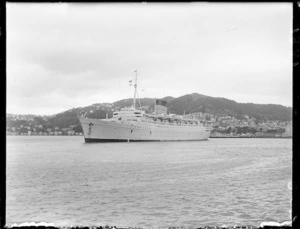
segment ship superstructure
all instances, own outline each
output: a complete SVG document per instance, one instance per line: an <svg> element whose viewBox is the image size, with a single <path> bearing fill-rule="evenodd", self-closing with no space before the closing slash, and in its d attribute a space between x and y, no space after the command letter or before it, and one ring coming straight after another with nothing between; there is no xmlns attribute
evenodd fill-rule
<svg viewBox="0 0 300 229"><path fill-rule="evenodd" d="M144 141L185 141L192 140L196 141L208 139L210 134L210 128L202 125L199 120L182 118L182 116L173 114L167 114L167 105L166 101L160 100L156 100L154 113L148 114L143 110L136 108L137 84L137 73L136 71L134 99L132 107L123 108L119 111L114 112L112 118L102 119L94 119L83 116L79 117L84 134L85 143L94 142L101 142Z"/></svg>

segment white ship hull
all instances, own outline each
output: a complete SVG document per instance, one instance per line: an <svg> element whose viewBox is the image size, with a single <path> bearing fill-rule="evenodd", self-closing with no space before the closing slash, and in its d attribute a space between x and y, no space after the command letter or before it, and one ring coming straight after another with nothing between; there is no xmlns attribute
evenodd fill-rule
<svg viewBox="0 0 300 229"><path fill-rule="evenodd" d="M109 121L104 119L100 119L80 118L80 120L84 134L85 142L101 142L144 141L195 141L208 140L210 133L210 129L206 127L197 125L192 126L190 125L175 125L159 123L153 123L145 121L134 122L122 121Z"/></svg>

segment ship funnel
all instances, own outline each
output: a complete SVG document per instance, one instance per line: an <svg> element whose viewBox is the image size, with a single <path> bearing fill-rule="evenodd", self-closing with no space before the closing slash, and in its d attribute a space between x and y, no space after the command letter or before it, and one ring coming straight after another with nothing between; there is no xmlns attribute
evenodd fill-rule
<svg viewBox="0 0 300 229"><path fill-rule="evenodd" d="M166 115L167 113L167 102L163 100L157 99L155 105L155 114L159 115L164 114Z"/></svg>

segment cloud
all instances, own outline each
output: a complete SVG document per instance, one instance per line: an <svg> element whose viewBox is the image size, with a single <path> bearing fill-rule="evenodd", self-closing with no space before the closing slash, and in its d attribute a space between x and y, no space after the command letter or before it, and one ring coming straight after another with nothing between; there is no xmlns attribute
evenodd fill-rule
<svg viewBox="0 0 300 229"><path fill-rule="evenodd" d="M51 100L52 110L58 110L64 107L75 107L85 102L86 106L94 102L111 102L132 96L132 88L128 88L128 80L134 77L134 70L138 69L140 87L146 89L148 97L178 96L193 92L232 99L241 97L252 101L267 101L267 98L274 98L270 102L291 101L292 49L292 4L135 4L68 4L64 3L54 4L29 4L7 3L7 95L9 103L8 107L19 107L19 111L30 110L40 107L40 112L47 109L42 100ZM286 99L278 100L277 94ZM60 106L62 100L66 104Z"/></svg>

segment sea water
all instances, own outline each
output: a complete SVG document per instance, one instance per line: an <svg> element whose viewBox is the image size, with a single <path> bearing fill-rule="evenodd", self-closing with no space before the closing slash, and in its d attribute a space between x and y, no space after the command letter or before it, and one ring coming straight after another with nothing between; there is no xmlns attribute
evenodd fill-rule
<svg viewBox="0 0 300 229"><path fill-rule="evenodd" d="M57 226L93 226L142 227L149 228L181 226L185 227L249 225L257 226L264 221L280 221L291 220L292 139L209 139L208 141L192 142L103 143L85 144L83 137L75 136L7 136L7 175L6 222L8 226L14 223L35 222L53 223Z"/></svg>

